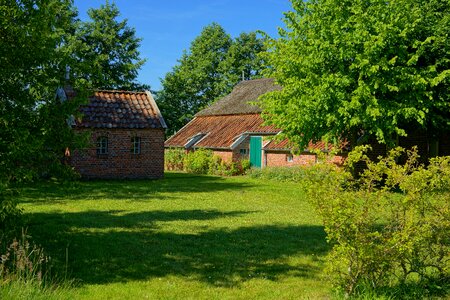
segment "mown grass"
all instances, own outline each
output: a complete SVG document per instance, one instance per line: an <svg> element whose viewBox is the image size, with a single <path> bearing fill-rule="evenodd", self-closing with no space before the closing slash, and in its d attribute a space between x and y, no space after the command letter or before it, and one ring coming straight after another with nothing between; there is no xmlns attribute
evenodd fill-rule
<svg viewBox="0 0 450 300"><path fill-rule="evenodd" d="M325 256L330 249L326 243L324 230L298 184L259 180L246 177L227 178L211 176L197 176L179 173L167 173L165 179L150 181L98 181L67 183L50 182L29 187L19 197L28 222L28 232L52 257L54 273L74 281L74 286L56 298L87 299L321 299L330 297L330 287L322 275Z"/></svg>

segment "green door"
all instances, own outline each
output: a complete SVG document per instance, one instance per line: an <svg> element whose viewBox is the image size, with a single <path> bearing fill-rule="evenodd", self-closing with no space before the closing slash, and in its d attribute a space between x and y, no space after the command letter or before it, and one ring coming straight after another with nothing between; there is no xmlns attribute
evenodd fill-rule
<svg viewBox="0 0 450 300"><path fill-rule="evenodd" d="M262 157L261 153L262 147L262 137L255 136L251 136L250 139L250 162L251 166L259 168L261 168Z"/></svg>

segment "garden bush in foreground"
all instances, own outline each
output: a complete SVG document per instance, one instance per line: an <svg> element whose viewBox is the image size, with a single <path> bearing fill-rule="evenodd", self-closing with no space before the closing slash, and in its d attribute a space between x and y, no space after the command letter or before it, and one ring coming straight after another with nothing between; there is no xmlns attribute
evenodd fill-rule
<svg viewBox="0 0 450 300"><path fill-rule="evenodd" d="M389 290L397 297L422 297L437 291L445 292L449 284L450 245L450 157L433 158L427 167L419 164L417 150L408 151L398 148L391 151L388 156L372 163L366 155L367 145L350 153L345 171L322 165L313 166L307 173L314 176L303 176L308 188L310 198L323 220L328 240L333 246L329 256L328 270L336 286L348 295L356 294L362 290ZM353 165L363 160L368 166L358 177L354 177ZM398 159L407 154L406 164L397 164Z"/></svg>

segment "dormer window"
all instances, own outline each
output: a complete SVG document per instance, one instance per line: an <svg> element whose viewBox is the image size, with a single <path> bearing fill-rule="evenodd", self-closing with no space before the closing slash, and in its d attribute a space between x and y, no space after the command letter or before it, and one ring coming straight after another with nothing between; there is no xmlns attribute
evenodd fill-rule
<svg viewBox="0 0 450 300"><path fill-rule="evenodd" d="M97 154L99 155L103 155L108 154L108 138L104 136L97 138Z"/></svg>
<svg viewBox="0 0 450 300"><path fill-rule="evenodd" d="M184 146L187 149L191 148L193 146L206 136L206 133L199 133L191 137L188 141Z"/></svg>

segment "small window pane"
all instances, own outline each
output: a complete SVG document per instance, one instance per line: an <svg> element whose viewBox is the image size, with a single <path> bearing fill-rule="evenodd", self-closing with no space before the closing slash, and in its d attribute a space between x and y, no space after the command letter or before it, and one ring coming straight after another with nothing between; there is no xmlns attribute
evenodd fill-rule
<svg viewBox="0 0 450 300"><path fill-rule="evenodd" d="M292 154L288 154L286 157L287 162L293 162L293 155Z"/></svg>
<svg viewBox="0 0 450 300"><path fill-rule="evenodd" d="M240 149L240 155L248 155L248 149Z"/></svg>
<svg viewBox="0 0 450 300"><path fill-rule="evenodd" d="M131 152L134 154L140 154L141 148L141 138L139 137L133 137L131 140L132 147Z"/></svg>
<svg viewBox="0 0 450 300"><path fill-rule="evenodd" d="M99 137L97 140L97 154L107 154L108 152L108 138L106 137Z"/></svg>

